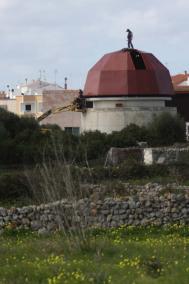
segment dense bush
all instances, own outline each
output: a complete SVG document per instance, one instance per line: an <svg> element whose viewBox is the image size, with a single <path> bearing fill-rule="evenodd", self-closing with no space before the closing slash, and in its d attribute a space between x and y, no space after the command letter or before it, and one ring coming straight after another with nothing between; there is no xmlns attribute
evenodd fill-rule
<svg viewBox="0 0 189 284"><path fill-rule="evenodd" d="M28 182L28 181L24 174L11 172L12 173L5 173L0 175L0 201L5 200L11 200L16 199L22 197L27 197L31 196L30 188Z"/></svg>
<svg viewBox="0 0 189 284"><path fill-rule="evenodd" d="M0 108L0 164L23 164L40 163L46 157L49 159L53 159L58 156L69 162L76 161L82 163L89 161L94 161L99 160L104 161L106 154L110 147L124 147L137 146L137 141L147 141L149 146L153 146L170 145L176 142L181 142L185 141L185 122L178 116L173 116L167 113L164 113L159 116L154 117L153 121L146 127L142 127L132 124L120 131L114 132L110 134L102 133L98 131L82 133L79 137L61 130L57 125L45 125L39 126L38 122L33 118L29 117L19 117Z"/></svg>
<svg viewBox="0 0 189 284"><path fill-rule="evenodd" d="M131 124L122 130L118 132L113 132L112 134L108 135L108 143L110 147L124 147L137 146L137 142L140 141L146 141L148 136L148 132L146 128L144 127L140 127L134 124Z"/></svg>
<svg viewBox="0 0 189 284"><path fill-rule="evenodd" d="M154 116L154 117L152 121L148 126L149 136L149 143L154 146L169 145L171 145L176 142L185 142L186 137L185 130L185 124L184 119L182 119L179 115L175 116L170 114L171 113L162 113L162 114L158 116Z"/></svg>
<svg viewBox="0 0 189 284"><path fill-rule="evenodd" d="M103 155L108 151L108 141L107 139L108 135L104 133L97 131L92 132L92 130L81 135L79 141L79 145L80 159L82 160L86 160L97 159Z"/></svg>
<svg viewBox="0 0 189 284"><path fill-rule="evenodd" d="M100 182L103 180L110 180L118 179L122 180L150 178L162 176L160 177L164 177L172 175L172 172L174 168L173 166L161 165L144 165L133 160L127 160L129 161L124 162L118 166L116 166L104 167L99 165L91 168L83 167L78 167L72 166L71 169L71 173L74 180L80 182L87 182L91 183L95 182Z"/></svg>
<svg viewBox="0 0 189 284"><path fill-rule="evenodd" d="M20 119L18 116L1 108L0 109L0 119L1 125L3 125L6 130L12 138L17 134L18 128L19 123Z"/></svg>
<svg viewBox="0 0 189 284"><path fill-rule="evenodd" d="M1 143L9 138L9 133L2 122L0 120L0 143Z"/></svg>
<svg viewBox="0 0 189 284"><path fill-rule="evenodd" d="M42 158L40 156L43 150L45 143L49 140L49 135L42 133L40 127L38 123L34 118L30 117L20 117L3 109L0 108L0 165L8 165L26 163L34 163Z"/></svg>
<svg viewBox="0 0 189 284"><path fill-rule="evenodd" d="M128 161L116 167L112 167L104 168L101 164L104 163L106 154L110 147L125 147L136 146L138 141L146 141L149 145L162 146L185 141L185 125L183 120L179 117L174 117L169 114L163 114L154 118L148 127L140 127L133 124L128 126L121 131L108 134L102 133L98 131L84 133L79 137L63 131L57 125L47 125L39 126L38 122L33 118L23 117L19 117L4 110L0 109L0 165L16 166L22 164L27 165L44 163L48 164L53 162L65 165L66 163L84 165L89 164L89 168L79 167L71 167L72 175L76 184L83 182L99 182L103 180L123 179L121 180L136 179L158 176L175 175L182 178L183 172L186 172L186 177L188 172L185 167L180 169L172 167L171 170L166 166L146 166L134 161ZM12 199L30 195L28 181L24 175L10 172L0 176L0 199ZM97 160L102 162L97 167ZM62 175L58 171L57 176Z"/></svg>

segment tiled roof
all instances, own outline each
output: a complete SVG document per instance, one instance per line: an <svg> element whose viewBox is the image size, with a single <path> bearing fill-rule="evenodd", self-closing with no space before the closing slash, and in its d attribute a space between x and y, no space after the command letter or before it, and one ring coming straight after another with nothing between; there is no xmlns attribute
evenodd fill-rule
<svg viewBox="0 0 189 284"><path fill-rule="evenodd" d="M184 94L184 93L186 94L187 93L188 95L189 91L189 86L188 82L189 78L189 74L185 73L186 74L178 74L174 76L172 76L172 81L174 89L176 93Z"/></svg>
<svg viewBox="0 0 189 284"><path fill-rule="evenodd" d="M187 81L188 77L189 79L189 74L179 74L172 76L172 81L174 86L177 86L185 81Z"/></svg>

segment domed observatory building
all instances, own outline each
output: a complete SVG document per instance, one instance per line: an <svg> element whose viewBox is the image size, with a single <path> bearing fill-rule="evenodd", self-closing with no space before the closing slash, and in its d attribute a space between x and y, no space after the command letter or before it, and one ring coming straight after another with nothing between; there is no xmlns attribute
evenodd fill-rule
<svg viewBox="0 0 189 284"><path fill-rule="evenodd" d="M164 112L169 112L176 115L176 108L166 106L166 102L171 100L174 93L171 78L168 70L156 57L151 54L133 49L124 49L119 51L113 52L105 55L89 70L83 94L86 100L86 112L82 114L82 121L81 125L82 132L98 130L102 132L110 133L113 131L119 131L128 125L132 123L136 124L140 126L148 124L154 115Z"/></svg>

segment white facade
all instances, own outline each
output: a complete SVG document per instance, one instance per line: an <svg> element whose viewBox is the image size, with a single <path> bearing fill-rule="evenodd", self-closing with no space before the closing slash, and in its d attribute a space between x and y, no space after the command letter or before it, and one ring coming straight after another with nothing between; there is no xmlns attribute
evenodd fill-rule
<svg viewBox="0 0 189 284"><path fill-rule="evenodd" d="M14 99L8 99L4 98L6 99L1 99L0 102L0 107L10 112L16 113L16 100Z"/></svg>
<svg viewBox="0 0 189 284"><path fill-rule="evenodd" d="M147 148L143 149L143 155L144 163L145 165L160 164L169 164L178 162L183 163L189 163L189 148L187 147L183 148L169 147L160 147L158 148Z"/></svg>
<svg viewBox="0 0 189 284"><path fill-rule="evenodd" d="M62 90L64 89L60 86L56 84L49 83L45 81L45 82L38 79L39 80L34 80L30 83L22 85L18 85L17 88L15 95L43 95L41 94L45 91L52 91Z"/></svg>
<svg viewBox="0 0 189 284"><path fill-rule="evenodd" d="M189 86L189 77L188 75L187 79L179 84L177 85L180 86Z"/></svg>
<svg viewBox="0 0 189 284"><path fill-rule="evenodd" d="M165 101L172 99L168 97L133 97L126 97L106 98L100 97L98 98L88 98L86 102L93 102L93 107L87 108L86 112L82 114L81 127L81 132L98 130L101 132L110 133L114 131L120 131L128 125L132 123L140 126L148 124L152 119L153 115L157 115L163 112L169 112L174 115L177 113L176 108L168 107L165 106Z"/></svg>

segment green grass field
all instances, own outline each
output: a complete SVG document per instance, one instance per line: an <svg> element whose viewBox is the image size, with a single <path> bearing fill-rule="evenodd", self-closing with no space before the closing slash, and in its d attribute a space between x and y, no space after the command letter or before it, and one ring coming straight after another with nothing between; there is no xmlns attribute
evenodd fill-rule
<svg viewBox="0 0 189 284"><path fill-rule="evenodd" d="M71 250L70 250L64 237L58 233L47 236L38 236L37 234L29 232L16 232L11 229L7 229L0 237L0 283L18 284L31 283L35 284L40 283L56 284L57 283L67 283L71 284L82 283L107 284L105 283L125 284L129 283L136 284L152 284L158 283L164 284L189 283L189 227L180 227L175 225L167 228L133 228L135 227L104 230L95 230L91 231L84 246L79 249L73 245Z"/></svg>

